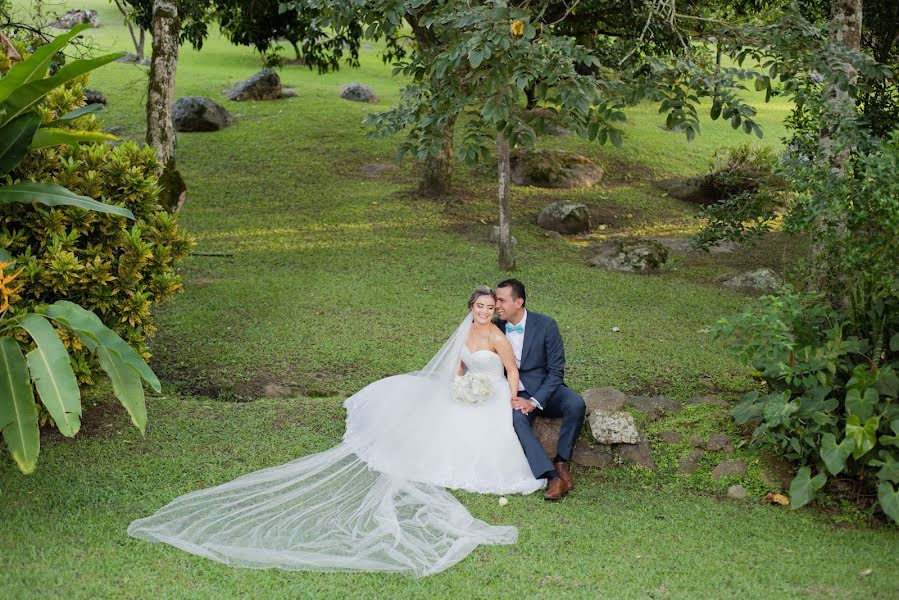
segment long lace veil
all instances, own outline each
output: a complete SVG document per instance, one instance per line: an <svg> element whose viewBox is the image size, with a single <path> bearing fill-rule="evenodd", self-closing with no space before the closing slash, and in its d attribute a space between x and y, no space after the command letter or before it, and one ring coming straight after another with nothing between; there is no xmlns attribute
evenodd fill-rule
<svg viewBox="0 0 899 600"><path fill-rule="evenodd" d="M460 362L462 349L468 338L473 320L472 314L468 313L452 335L447 340L441 348L421 370L410 374L426 377L437 382L451 384L456 374Z"/></svg>
<svg viewBox="0 0 899 600"><path fill-rule="evenodd" d="M412 481L376 470L359 458L346 441L322 453L299 458L285 464L250 473L219 486L182 495L152 515L131 522L128 534L147 541L163 542L231 566L323 571L342 570L388 571L423 576L439 572L460 561L480 544L511 544L517 540L517 529L507 526L493 526L474 518L454 496L437 485ZM440 350L417 375L438 383L451 382L459 363L459 357L471 326L469 314Z"/></svg>

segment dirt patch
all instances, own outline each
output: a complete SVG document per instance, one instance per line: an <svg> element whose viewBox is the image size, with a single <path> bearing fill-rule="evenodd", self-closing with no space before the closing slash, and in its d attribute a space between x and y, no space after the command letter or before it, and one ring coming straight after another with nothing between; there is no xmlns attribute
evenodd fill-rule
<svg viewBox="0 0 899 600"><path fill-rule="evenodd" d="M82 406L81 425L76 437L103 438L111 436L134 427L126 410L110 391L108 395L99 393L87 394L82 399ZM53 426L49 424L41 428L40 433L41 442L64 443L73 439L65 437ZM152 403L152 398L148 397L147 402L148 406Z"/></svg>

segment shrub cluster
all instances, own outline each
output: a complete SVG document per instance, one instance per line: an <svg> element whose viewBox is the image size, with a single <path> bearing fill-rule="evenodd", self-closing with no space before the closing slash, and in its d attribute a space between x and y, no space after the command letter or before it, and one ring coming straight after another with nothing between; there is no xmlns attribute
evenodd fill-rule
<svg viewBox="0 0 899 600"><path fill-rule="evenodd" d="M764 384L764 390L748 392L732 412L737 424L754 423L753 444L770 449L802 465L790 488L793 505L802 506L833 476L848 476L867 491L876 491L881 509L894 520L899 522L899 494L893 488L899 481L899 333L899 293L870 295L877 292L871 288L853 289L847 309L837 310L820 295L796 293L788 288L778 294L763 298L760 305L735 318L719 321L717 333L728 337ZM867 320L852 313L862 306L874 311Z"/></svg>
<svg viewBox="0 0 899 600"><path fill-rule="evenodd" d="M23 288L11 298L10 315L29 311L33 307L65 298L95 312L107 325L149 359L145 340L155 332L151 306L173 296L183 288L174 267L188 252L192 241L177 225L173 216L162 210L157 201L160 190L157 179L159 167L153 149L128 142L120 145L90 144L52 147L31 152L11 174L12 179L56 183L80 195L128 208L134 213L135 221L72 207L50 208L38 205L0 205L0 249L6 249L24 270L17 281ZM38 110L46 123L84 104L85 77L52 91ZM91 356L74 337L63 335L80 383L93 384ZM80 130L99 130L100 126L94 115L86 115L62 126Z"/></svg>

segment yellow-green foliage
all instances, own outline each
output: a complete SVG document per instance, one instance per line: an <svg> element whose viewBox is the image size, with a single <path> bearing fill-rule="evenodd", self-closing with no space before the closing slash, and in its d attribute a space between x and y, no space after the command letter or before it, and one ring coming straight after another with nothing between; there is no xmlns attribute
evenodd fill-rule
<svg viewBox="0 0 899 600"><path fill-rule="evenodd" d="M181 280L174 267L187 253L191 244L189 236L179 230L174 218L159 207L158 164L153 150L130 142L116 146L98 143L55 147L34 151L11 173L14 180L25 179L57 183L78 194L131 209L136 220L69 207L51 208L39 205L0 205L0 247L9 251L23 271L17 282L24 285L11 299L10 314L28 311L35 305L67 299L95 312L103 321L149 359L144 339L156 332L150 307L181 291ZM85 78L51 92L40 109L42 121L48 122L84 104ZM61 336L71 352L74 369L81 383L92 384L93 360L72 336ZM97 130L101 127L94 115L87 115L63 126L81 130Z"/></svg>

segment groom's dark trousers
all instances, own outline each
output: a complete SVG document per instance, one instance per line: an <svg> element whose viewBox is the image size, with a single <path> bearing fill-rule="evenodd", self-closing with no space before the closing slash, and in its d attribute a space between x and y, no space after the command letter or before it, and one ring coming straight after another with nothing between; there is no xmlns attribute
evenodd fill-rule
<svg viewBox="0 0 899 600"><path fill-rule="evenodd" d="M556 323L551 317L528 310L527 314L519 372L521 382L526 389L518 394L522 397L535 399L543 409L534 409L527 415L513 408L513 424L534 476L540 478L546 473L554 470L553 463L532 431L531 424L534 417L539 416L563 419L556 451L557 455L566 460L571 458L574 445L582 427L585 414L585 404L581 396L564 385L565 356L562 338ZM496 325L505 331L505 321L499 321Z"/></svg>
<svg viewBox="0 0 899 600"><path fill-rule="evenodd" d="M535 409L527 415L518 410L513 410L513 425L535 478L541 478L545 473L554 470L554 465L532 430L532 420L537 416L562 419L560 434L557 445L556 454L566 460L570 460L574 446L583 424L585 412L585 405L583 399L577 393L561 384L547 402L543 403L544 409ZM530 397L529 391L525 390L518 394L523 397Z"/></svg>

